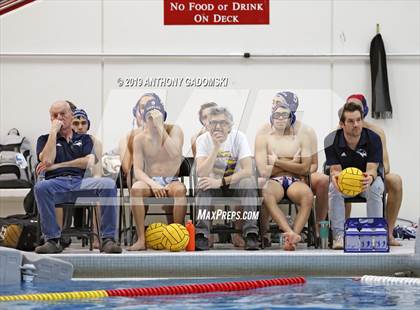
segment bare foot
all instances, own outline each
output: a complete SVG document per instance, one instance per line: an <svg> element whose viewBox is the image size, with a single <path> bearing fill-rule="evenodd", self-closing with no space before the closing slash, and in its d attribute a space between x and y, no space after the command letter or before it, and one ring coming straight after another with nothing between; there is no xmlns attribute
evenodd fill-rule
<svg viewBox="0 0 420 310"><path fill-rule="evenodd" d="M96 249L100 249L100 244L98 240L98 239L95 238L93 245L93 248Z"/></svg>
<svg viewBox="0 0 420 310"><path fill-rule="evenodd" d="M389 237L389 246L402 246L402 244L393 237Z"/></svg>
<svg viewBox="0 0 420 310"><path fill-rule="evenodd" d="M293 251L296 249L296 245L301 241L301 236L292 231L283 234L284 241L285 243L283 248L287 251Z"/></svg>
<svg viewBox="0 0 420 310"><path fill-rule="evenodd" d="M284 250L287 251L294 251L296 250L296 246L294 244L290 243L285 243L283 247Z"/></svg>
<svg viewBox="0 0 420 310"><path fill-rule="evenodd" d="M232 242L235 247L243 247L245 246L245 242L243 238L240 234L236 233L232 234Z"/></svg>
<svg viewBox="0 0 420 310"><path fill-rule="evenodd" d="M145 243L145 242L140 240L138 241L131 246L126 249L129 251L142 251L146 250Z"/></svg>

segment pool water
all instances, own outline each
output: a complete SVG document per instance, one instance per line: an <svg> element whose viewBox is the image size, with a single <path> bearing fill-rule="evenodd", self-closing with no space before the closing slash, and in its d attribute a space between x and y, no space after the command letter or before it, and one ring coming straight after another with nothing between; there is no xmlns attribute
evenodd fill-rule
<svg viewBox="0 0 420 310"><path fill-rule="evenodd" d="M188 295L131 298L121 297L79 300L52 301L46 302L0 302L0 309L122 309L196 309L200 308L211 309L348 309L420 309L420 288L398 285L389 286L375 285L366 285L348 278L329 278L309 277L306 284L298 285L270 287L248 291L211 293ZM152 287L170 285L266 279L266 277L258 278L186 279L141 280L131 281L115 281L111 279L107 281L72 281L53 284L23 284L15 287L5 286L0 286L0 295L30 294L35 293L74 291L142 287Z"/></svg>

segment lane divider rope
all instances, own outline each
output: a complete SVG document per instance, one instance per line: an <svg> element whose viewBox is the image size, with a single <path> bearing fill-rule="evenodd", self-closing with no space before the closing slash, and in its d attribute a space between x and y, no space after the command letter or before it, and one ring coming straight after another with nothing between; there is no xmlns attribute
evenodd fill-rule
<svg viewBox="0 0 420 310"><path fill-rule="evenodd" d="M393 285L405 285L416 286L420 286L420 278L397 277L376 276L372 276L366 275L361 278L361 282L367 284L372 284Z"/></svg>
<svg viewBox="0 0 420 310"><path fill-rule="evenodd" d="M46 293L38 294L27 294L4 296L0 296L0 301L20 301L24 300L33 301L49 301L54 300L77 299L102 298L111 297L128 297L151 296L169 295L196 294L212 292L222 292L248 290L272 286L282 286L286 285L303 284L307 282L304 277L294 277L292 278L280 278L263 280L241 281L213 283L195 284L156 287L142 288L131 288L89 291L67 292Z"/></svg>

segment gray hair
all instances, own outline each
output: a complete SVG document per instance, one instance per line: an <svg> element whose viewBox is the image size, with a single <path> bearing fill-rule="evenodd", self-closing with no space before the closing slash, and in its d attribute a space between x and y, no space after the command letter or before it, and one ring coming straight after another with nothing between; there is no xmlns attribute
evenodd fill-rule
<svg viewBox="0 0 420 310"><path fill-rule="evenodd" d="M229 121L231 127L233 124L233 117L232 115L227 108L218 106L217 106L210 109L209 115L212 116L217 115L224 114L228 121Z"/></svg>

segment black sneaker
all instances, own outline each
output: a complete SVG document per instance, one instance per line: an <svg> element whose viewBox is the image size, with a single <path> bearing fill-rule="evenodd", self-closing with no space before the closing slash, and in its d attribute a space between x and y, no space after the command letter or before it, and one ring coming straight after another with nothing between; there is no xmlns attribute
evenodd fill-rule
<svg viewBox="0 0 420 310"><path fill-rule="evenodd" d="M197 234L195 238L195 247L196 251L204 251L209 250L209 244L208 239L203 235L205 234Z"/></svg>
<svg viewBox="0 0 420 310"><path fill-rule="evenodd" d="M72 242L71 237L61 237L60 240L60 244L62 247L64 249L68 247L69 247Z"/></svg>
<svg viewBox="0 0 420 310"><path fill-rule="evenodd" d="M267 237L263 237L262 243L263 243L264 248L268 248L272 246L272 244L271 239L270 239Z"/></svg>
<svg viewBox="0 0 420 310"><path fill-rule="evenodd" d="M248 233L245 238L245 250L259 250L258 237L256 233Z"/></svg>
<svg viewBox="0 0 420 310"><path fill-rule="evenodd" d="M47 240L44 244L35 248L35 252L39 254L48 254L61 253L63 250L62 246L53 240Z"/></svg>
<svg viewBox="0 0 420 310"><path fill-rule="evenodd" d="M108 253L109 254L118 253L122 253L122 248L111 238L104 238L102 242L102 246L100 250L100 252Z"/></svg>

